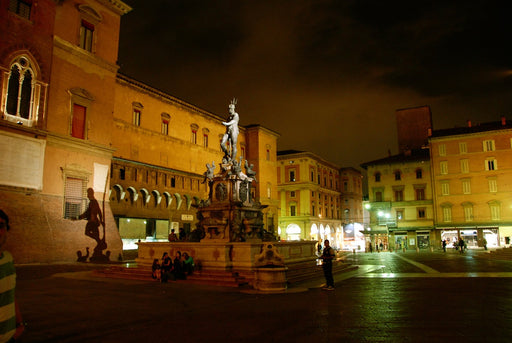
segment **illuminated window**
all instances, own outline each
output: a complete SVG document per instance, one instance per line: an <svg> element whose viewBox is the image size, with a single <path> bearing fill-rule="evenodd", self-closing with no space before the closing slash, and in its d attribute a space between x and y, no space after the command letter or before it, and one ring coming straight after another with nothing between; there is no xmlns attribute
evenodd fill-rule
<svg viewBox="0 0 512 343"><path fill-rule="evenodd" d="M36 81L35 66L32 64L27 56L19 56L12 64L6 82L3 87L5 93L7 93L4 110L6 120L25 125L32 126L37 119L37 114L39 107L40 91L41 85Z"/></svg>
<svg viewBox="0 0 512 343"><path fill-rule="evenodd" d="M10 0L9 5L9 11L15 13L19 16L28 20L30 20L32 1L30 0Z"/></svg>

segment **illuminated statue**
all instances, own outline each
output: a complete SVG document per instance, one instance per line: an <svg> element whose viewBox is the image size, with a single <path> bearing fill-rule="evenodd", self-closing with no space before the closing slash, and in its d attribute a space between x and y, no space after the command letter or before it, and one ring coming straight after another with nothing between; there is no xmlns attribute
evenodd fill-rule
<svg viewBox="0 0 512 343"><path fill-rule="evenodd" d="M237 142L239 131L238 127L239 117L238 113L236 113L235 108L237 101L236 99L233 99L229 106L229 111L230 115L227 122L222 122L222 124L226 126L226 131L222 139L221 144L221 150L225 153L224 160L225 163L236 159L237 151ZM227 144L229 142L230 148L229 150Z"/></svg>

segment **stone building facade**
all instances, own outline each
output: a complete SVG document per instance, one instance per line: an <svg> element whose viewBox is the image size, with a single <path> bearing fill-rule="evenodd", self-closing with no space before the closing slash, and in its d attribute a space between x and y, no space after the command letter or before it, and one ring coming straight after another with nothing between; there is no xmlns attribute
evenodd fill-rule
<svg viewBox="0 0 512 343"><path fill-rule="evenodd" d="M488 247L493 247L509 245L512 234L512 210L509 204L512 197L512 123L503 116L500 121L473 125L469 121L468 126L434 131L430 138L432 171L433 175L436 230L440 239L446 239L450 247L461 236L469 247L482 247L485 239Z"/></svg>
<svg viewBox="0 0 512 343"><path fill-rule="evenodd" d="M340 168L315 154L308 152L290 150L278 152L278 165L277 169L279 197L280 201L279 232L281 239L290 240L312 240L321 242L325 239L329 239L334 247L341 249L343 244L342 195L340 181Z"/></svg>

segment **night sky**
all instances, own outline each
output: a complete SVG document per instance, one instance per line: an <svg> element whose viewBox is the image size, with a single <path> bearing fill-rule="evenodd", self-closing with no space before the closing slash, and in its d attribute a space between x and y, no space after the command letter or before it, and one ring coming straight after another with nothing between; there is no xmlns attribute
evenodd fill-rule
<svg viewBox="0 0 512 343"><path fill-rule="evenodd" d="M512 120L512 22L507 11L494 1L355 1L292 0L215 1L125 0L134 10L122 17L119 58L120 72L222 117L227 117L229 101L235 96L238 100L237 110L242 125L260 124L279 133L278 149L311 151L342 167L358 167L361 163L385 157L389 151L397 153L395 110L410 107L431 105L434 129L464 126L469 119L474 123L499 120L502 115Z"/></svg>

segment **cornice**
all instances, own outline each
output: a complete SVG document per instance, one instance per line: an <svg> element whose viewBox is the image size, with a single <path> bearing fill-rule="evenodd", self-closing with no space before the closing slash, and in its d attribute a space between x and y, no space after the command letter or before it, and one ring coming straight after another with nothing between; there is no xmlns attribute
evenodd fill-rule
<svg viewBox="0 0 512 343"><path fill-rule="evenodd" d="M53 146L83 153L90 155L91 154L105 158L112 159L113 154L116 149L101 144L92 142L87 140L83 140L75 138L54 133L48 132L47 137L47 146Z"/></svg>
<svg viewBox="0 0 512 343"><path fill-rule="evenodd" d="M102 4L106 7L112 10L116 13L122 16L122 15L126 14L132 10L133 8L126 4L122 1L118 0L97 0L98 2Z"/></svg>
<svg viewBox="0 0 512 343"><path fill-rule="evenodd" d="M86 61L101 68L110 72L116 74L119 67L117 64L110 63L103 59L78 47L73 45L67 41L57 36L54 36L54 47L77 58L82 61ZM68 61L70 60L66 56L62 56L62 58ZM55 54L58 56L58 53Z"/></svg>

